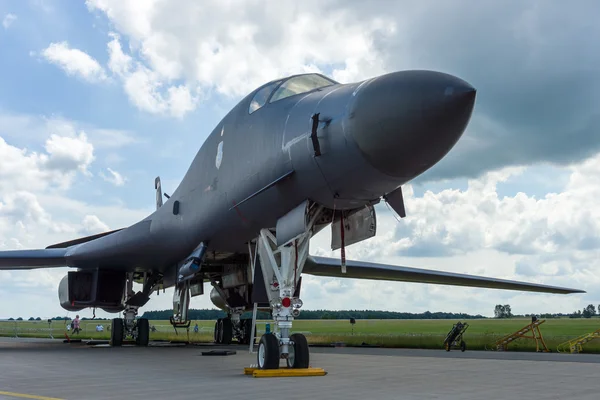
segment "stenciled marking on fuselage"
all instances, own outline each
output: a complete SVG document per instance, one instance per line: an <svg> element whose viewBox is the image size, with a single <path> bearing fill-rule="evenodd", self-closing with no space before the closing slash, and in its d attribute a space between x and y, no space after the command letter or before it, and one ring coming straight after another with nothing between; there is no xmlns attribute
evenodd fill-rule
<svg viewBox="0 0 600 400"><path fill-rule="evenodd" d="M216 168L219 169L223 158L223 141L221 141L218 145L217 149L217 153L215 161Z"/></svg>

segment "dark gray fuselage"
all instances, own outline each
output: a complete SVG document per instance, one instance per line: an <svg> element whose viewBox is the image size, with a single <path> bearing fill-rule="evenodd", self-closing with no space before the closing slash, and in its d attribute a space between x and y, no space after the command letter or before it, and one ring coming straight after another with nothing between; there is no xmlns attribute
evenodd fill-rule
<svg viewBox="0 0 600 400"><path fill-rule="evenodd" d="M278 219L307 198L328 208L354 209L375 201L423 172L439 161L452 147L462 134L469 120L474 100L474 90L465 82L450 75L428 71L403 71L352 84L337 84L269 103L250 114L249 104L258 89L239 102L213 130L201 147L180 185L163 206L142 221L116 233L76 246L68 256L69 265L81 267L111 267L127 269L164 270L185 258L202 241L208 242L210 251L247 253L247 242L256 237L260 229L274 227ZM322 154L315 157L310 135L312 126L311 116L319 112L318 136ZM288 177L239 205L245 199L291 171ZM180 207L174 214L174 202Z"/></svg>

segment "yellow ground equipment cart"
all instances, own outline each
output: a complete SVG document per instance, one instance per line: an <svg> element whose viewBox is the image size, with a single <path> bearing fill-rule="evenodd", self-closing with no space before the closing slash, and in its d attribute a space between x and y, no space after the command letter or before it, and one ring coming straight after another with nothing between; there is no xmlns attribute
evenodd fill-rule
<svg viewBox="0 0 600 400"><path fill-rule="evenodd" d="M600 329L595 331L570 340L563 343L559 344L557 348L558 352L563 352L570 351L570 353L581 353L583 350L583 344L595 339L600 339Z"/></svg>
<svg viewBox="0 0 600 400"><path fill-rule="evenodd" d="M499 351L504 351L508 350L508 345L514 341L521 338L532 339L536 342L536 352L550 352L544 341L539 325L544 324L545 320L539 320L535 317L532 317L532 322L517 331L498 340L491 346L491 349ZM531 336L526 334L531 333Z"/></svg>

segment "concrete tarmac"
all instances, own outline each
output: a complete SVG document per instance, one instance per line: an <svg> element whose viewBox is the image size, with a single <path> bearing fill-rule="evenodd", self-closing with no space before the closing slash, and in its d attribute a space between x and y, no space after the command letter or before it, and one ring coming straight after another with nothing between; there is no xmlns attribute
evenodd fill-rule
<svg viewBox="0 0 600 400"><path fill-rule="evenodd" d="M323 367L329 374L323 377L257 378L243 375L243 368L256 363L256 354L249 354L247 346L180 346L156 345L146 348L127 347L89 346L82 343L68 344L52 340L0 338L0 399L33 398L40 400L63 399L239 399L436 399L512 399L516 398L555 399L600 399L600 355L509 352L461 351L360 348L311 348L311 363L313 367ZM213 349L235 350L238 354L227 356L202 356L201 352Z"/></svg>

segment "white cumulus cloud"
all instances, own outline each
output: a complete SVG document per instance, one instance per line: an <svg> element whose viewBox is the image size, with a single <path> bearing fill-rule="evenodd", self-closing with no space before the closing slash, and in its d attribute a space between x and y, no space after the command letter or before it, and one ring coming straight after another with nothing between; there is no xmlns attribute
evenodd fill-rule
<svg viewBox="0 0 600 400"><path fill-rule="evenodd" d="M69 173L77 169L86 175L90 175L88 168L94 159L94 147L88 140L85 132L80 132L76 137L68 137L52 134L46 142L45 148L49 155L45 163L48 168L58 170L64 173Z"/></svg>
<svg viewBox="0 0 600 400"><path fill-rule="evenodd" d="M89 82L95 82L105 80L106 76L104 69L95 59L86 53L78 49L71 48L67 41L51 43L41 54L46 60L58 66L62 69L69 75L73 75L78 76Z"/></svg>
<svg viewBox="0 0 600 400"><path fill-rule="evenodd" d="M82 231L86 234L89 235L106 232L111 229L95 215L86 215L84 218L82 223L83 227Z"/></svg>
<svg viewBox="0 0 600 400"><path fill-rule="evenodd" d="M27 190L43 189L52 184L62 188L68 188L71 184L73 179L78 171L87 175L89 174L88 168L94 159L92 144L88 142L85 133L81 132L78 136L68 137L52 134L46 141L45 145L46 153L31 152L26 149L13 146L0 137L0 189L4 192L22 189Z"/></svg>
<svg viewBox="0 0 600 400"><path fill-rule="evenodd" d="M355 11L338 8L335 4L310 1L300 8L295 4L257 1L236 3L216 1L203 2L181 1L176 8L165 2L152 2L87 0L88 9L103 12L117 30L108 44L109 59L108 68L122 80L124 89L132 103L141 110L180 117L195 109L207 93L213 91L230 96L242 96L266 81L290 74L313 71L319 72L331 65L335 66L329 73L344 82L381 73L383 69L374 47L375 36L394 33L394 19L381 17L362 19ZM121 43L126 40L130 43L126 51ZM227 24L214 23L220 20L228 20ZM327 22L323 24L323 15L327 15Z"/></svg>
<svg viewBox="0 0 600 400"><path fill-rule="evenodd" d="M107 168L109 175L102 173L100 175L104 180L116 186L122 186L126 183L126 178L124 177L118 172L110 168Z"/></svg>
<svg viewBox="0 0 600 400"><path fill-rule="evenodd" d="M131 102L140 109L148 112L161 114L165 113L180 118L195 108L198 98L192 95L189 88L185 85L169 86L163 91L164 84L159 73L150 69L123 52L118 35L112 34L112 40L108 43L109 61L109 68L116 75L122 79L124 88Z"/></svg>

